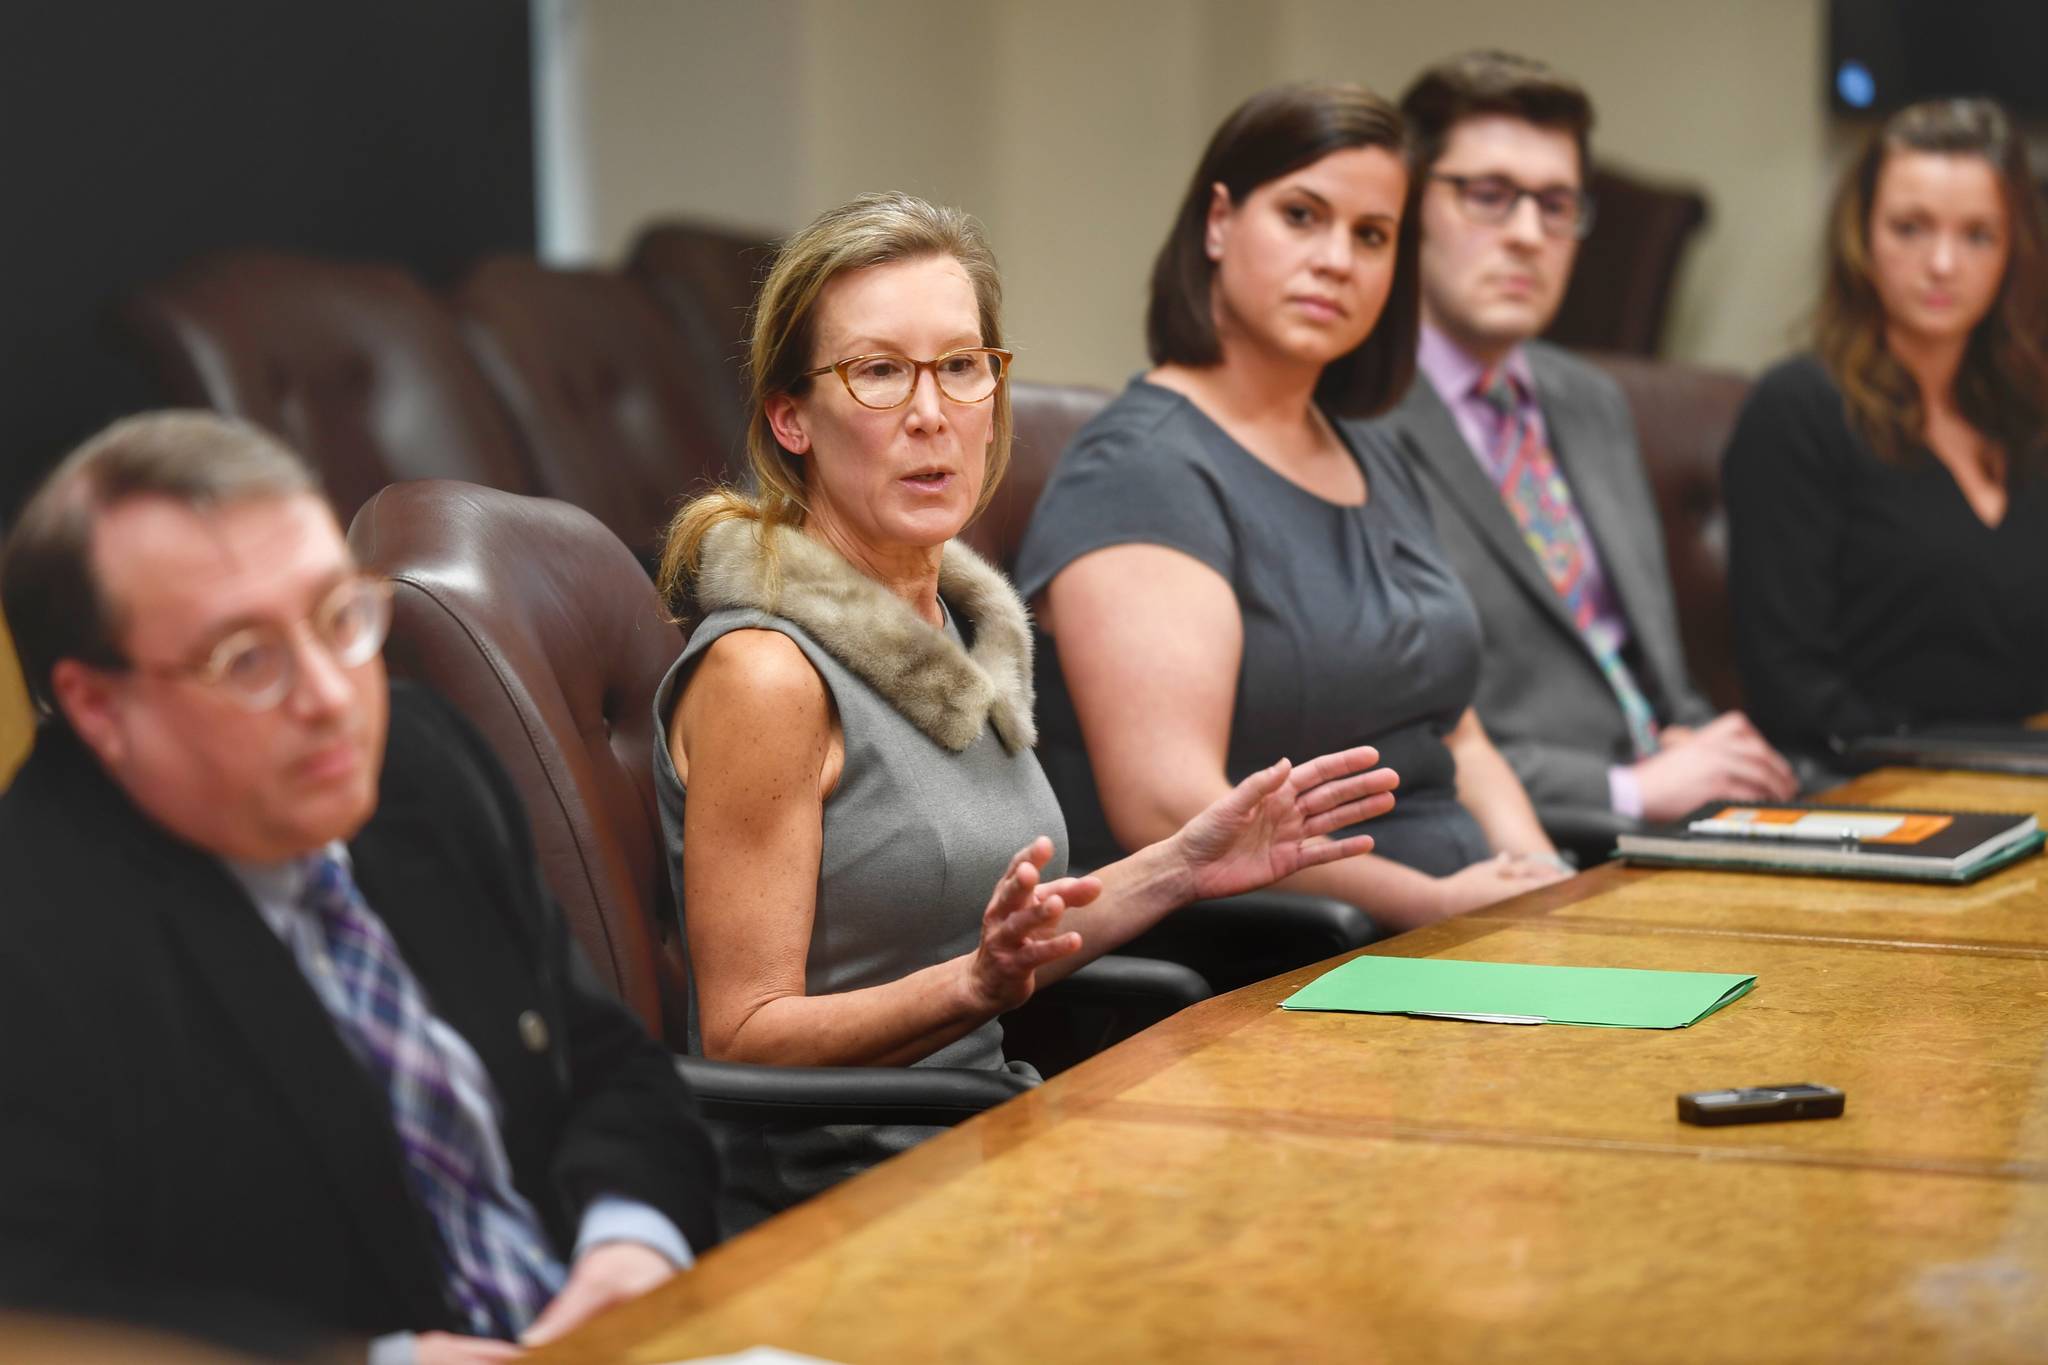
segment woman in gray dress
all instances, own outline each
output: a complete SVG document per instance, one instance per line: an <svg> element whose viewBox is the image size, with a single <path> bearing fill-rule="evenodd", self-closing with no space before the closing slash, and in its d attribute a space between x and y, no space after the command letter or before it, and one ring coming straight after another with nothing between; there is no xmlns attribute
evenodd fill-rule
<svg viewBox="0 0 2048 1365"><path fill-rule="evenodd" d="M1301 870L1281 885L1357 903L1382 924L1399 929L1477 907L1565 874L1520 784L1471 711L1481 639L1474 606L1437 547L1423 495L1402 463L1342 416L1366 416L1395 402L1412 376L1418 311L1414 229L1400 115L1357 86L1282 86L1252 97L1219 128L1194 176L1155 268L1147 330L1154 365L1074 439L1043 495L1019 556L1018 583L1057 650L1047 672L1047 766L1072 820L1081 857L1146 845L1281 753L1372 743L1402 775L1401 808L1374 827L1380 856Z"/></svg>
<svg viewBox="0 0 2048 1365"><path fill-rule="evenodd" d="M656 772L695 990L690 1045L709 1057L782 1064L1004 1066L998 1015L1192 899L1233 893L1369 849L1370 838L1329 834L1390 809L1393 778L1370 748L1261 767L1155 843L1087 878L1066 878L1062 815L1035 760L1029 627L1014 591L953 537L985 506L1007 460L1010 426L995 263L973 219L903 195L867 196L822 217L785 244L757 299L749 348L756 403L747 438L757 491L712 493L681 510L671 530L660 577L673 611L695 622L688 648L659 691ZM772 1151L761 1202L788 1202L904 1145L914 1133L812 1130Z"/></svg>

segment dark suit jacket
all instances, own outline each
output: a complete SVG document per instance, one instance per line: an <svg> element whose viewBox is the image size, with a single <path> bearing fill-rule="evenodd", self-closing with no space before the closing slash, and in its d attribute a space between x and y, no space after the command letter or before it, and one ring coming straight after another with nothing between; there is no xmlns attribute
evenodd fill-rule
<svg viewBox="0 0 2048 1365"><path fill-rule="evenodd" d="M0 871L6 939L0 975L0 1299L150 1317L172 1303L183 1326L227 1325L256 1315L326 1333L365 1334L456 1327L442 1300L431 1221L409 1194L385 1096L349 1054L291 956L223 866L144 818L73 736L49 726L0 806ZM358 882L443 1018L473 1045L497 1086L514 1180L566 1256L584 1203L608 1191L665 1212L698 1249L714 1241L712 1149L669 1058L618 1005L594 992L539 877L517 797L480 740L442 701L397 684L377 813L350 846ZM547 1024L539 1048L517 1022L529 1010Z"/></svg>
<svg viewBox="0 0 2048 1365"><path fill-rule="evenodd" d="M1598 664L1428 377L1419 374L1402 402L1378 422L1425 478L1439 540L1479 607L1483 635L1481 677L1475 704L1481 719L1552 830L1614 827L1607 769L1633 758L1625 717ZM1632 633L1627 659L1662 723L1700 724L1715 714L1688 678L1659 517L1642 465L1630 410L1618 387L1600 372L1551 345L1532 341L1527 349L1551 445Z"/></svg>

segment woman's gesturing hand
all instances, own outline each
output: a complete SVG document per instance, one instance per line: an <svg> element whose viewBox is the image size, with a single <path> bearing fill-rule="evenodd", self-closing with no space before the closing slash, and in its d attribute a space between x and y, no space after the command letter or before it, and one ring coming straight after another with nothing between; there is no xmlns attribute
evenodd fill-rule
<svg viewBox="0 0 2048 1365"><path fill-rule="evenodd" d="M1379 752L1371 746L1361 746L1295 767L1286 758L1250 776L1191 820L1174 836L1191 879L1190 900L1220 897L1256 889L1305 868L1371 851L1373 840L1367 834L1332 840L1330 833L1391 810L1399 775L1379 766Z"/></svg>
<svg viewBox="0 0 2048 1365"><path fill-rule="evenodd" d="M1035 990L1035 973L1041 966L1081 950L1083 937L1077 932L1059 932L1060 917L1067 908L1089 904L1101 893L1101 883L1093 877L1063 878L1040 885L1040 874L1054 852L1052 840L1042 836L1015 855L1006 873L996 886L984 914L980 943L968 963L968 994L976 1011L991 1016L1020 1006Z"/></svg>

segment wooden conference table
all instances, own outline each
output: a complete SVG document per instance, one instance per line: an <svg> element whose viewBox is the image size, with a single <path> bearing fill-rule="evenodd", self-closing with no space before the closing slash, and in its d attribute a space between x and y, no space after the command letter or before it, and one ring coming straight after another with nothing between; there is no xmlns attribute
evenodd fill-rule
<svg viewBox="0 0 2048 1365"><path fill-rule="evenodd" d="M600 1319L537 1360L658 1362L770 1344L843 1362L1110 1361L2011 1361L2048 1359L2048 860L2033 859L1964 888L1603 867L1553 888L1372 946L1379 954L1756 973L1752 994L1689 1029L1656 1032L1279 1012L1275 1004L1328 963L1209 1001L708 1254L696 1270ZM1711 1130L1677 1123L1673 1096L1683 1090L1813 1080L1848 1092L1844 1119ZM1885 770L1837 793L1866 803L2038 811L2048 822L2048 779Z"/></svg>

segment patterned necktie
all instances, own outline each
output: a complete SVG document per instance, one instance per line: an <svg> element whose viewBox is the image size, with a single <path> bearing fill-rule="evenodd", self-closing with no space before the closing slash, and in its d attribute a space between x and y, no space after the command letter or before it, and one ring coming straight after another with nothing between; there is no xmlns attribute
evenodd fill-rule
<svg viewBox="0 0 2048 1365"><path fill-rule="evenodd" d="M490 1188L484 1136L458 1098L446 1059L428 1032L432 1016L424 991L403 961L385 925L364 902L343 862L324 854L307 858L301 904L315 915L328 947L333 973L311 978L345 1045L387 1093L410 1187L437 1227L444 1281L451 1304L476 1334L512 1338L534 1319L561 1281L561 1271L530 1211L510 1209Z"/></svg>
<svg viewBox="0 0 2048 1365"><path fill-rule="evenodd" d="M1581 522L1575 512L1570 489L1533 421L1522 420L1516 383L1502 366L1481 378L1479 394L1500 418L1496 468L1504 467L1500 493L1543 571L1581 633L1621 707L1637 758L1657 752L1656 715L1620 653L1619 640L1597 619L1589 588L1588 557Z"/></svg>

